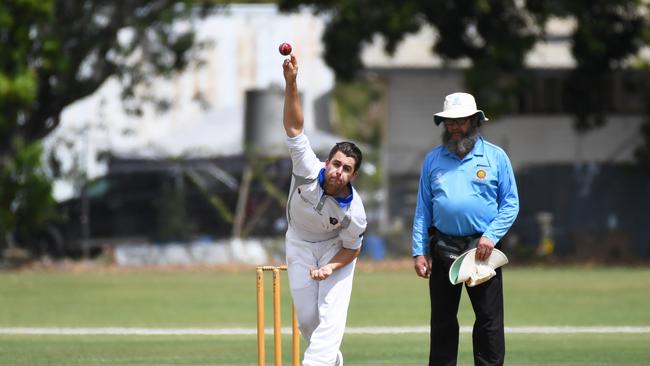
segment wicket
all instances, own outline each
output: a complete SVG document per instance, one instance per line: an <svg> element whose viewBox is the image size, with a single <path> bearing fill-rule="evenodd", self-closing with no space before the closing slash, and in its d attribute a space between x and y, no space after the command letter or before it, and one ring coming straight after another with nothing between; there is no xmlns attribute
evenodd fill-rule
<svg viewBox="0 0 650 366"><path fill-rule="evenodd" d="M269 271L273 272L273 301L274 341L274 358L275 366L282 366L281 336L281 312L280 275L280 271L286 271L288 266L261 266L256 268L257 276L257 335L258 357L258 366L266 366L265 347L264 308L264 272ZM292 366L300 366L300 335L298 329L298 323L294 305L292 307Z"/></svg>

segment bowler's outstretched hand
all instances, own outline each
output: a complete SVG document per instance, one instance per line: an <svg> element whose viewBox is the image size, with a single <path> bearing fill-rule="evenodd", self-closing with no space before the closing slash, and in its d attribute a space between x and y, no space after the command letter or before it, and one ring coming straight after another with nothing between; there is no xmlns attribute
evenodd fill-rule
<svg viewBox="0 0 650 366"><path fill-rule="evenodd" d="M287 84L292 84L296 82L296 80L298 69L298 65L296 57L292 54L289 58L285 59L283 63L283 71L285 80Z"/></svg>

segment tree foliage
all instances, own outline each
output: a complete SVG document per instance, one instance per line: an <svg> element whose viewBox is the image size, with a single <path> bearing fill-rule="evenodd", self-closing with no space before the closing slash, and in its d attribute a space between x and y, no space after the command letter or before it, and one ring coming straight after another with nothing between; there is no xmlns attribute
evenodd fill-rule
<svg viewBox="0 0 650 366"><path fill-rule="evenodd" d="M529 9L535 16L539 23L544 23L550 16L563 17L573 17L576 21L576 26L571 36L572 53L578 64L572 71L567 84L569 89L566 95L569 99L565 104L572 107L571 111L576 117L576 127L580 130L587 130L604 124L604 117L607 105L607 95L610 91L608 82L612 79L613 73L626 67L626 63L645 45L650 45L643 35L650 26L647 12L650 8L642 1L636 0L558 1L548 1L536 0L529 2Z"/></svg>
<svg viewBox="0 0 650 366"><path fill-rule="evenodd" d="M25 241L32 241L37 239L34 230L52 217L53 200L51 196L51 185L48 178L41 168L40 162L42 151L40 144L34 143L25 146L22 141L18 140L14 143L21 146L13 146L13 150L17 152L13 159L5 162L0 170L0 204L4 209L0 210L0 233L4 234L0 241L6 240L11 241L6 235L11 233Z"/></svg>
<svg viewBox="0 0 650 366"><path fill-rule="evenodd" d="M381 81L374 79L361 82L338 83L333 90L333 112L332 123L334 131L341 136L345 136L351 140L363 142L375 147L379 147L381 142L381 136L379 132L386 113L384 97L385 93L385 88Z"/></svg>
<svg viewBox="0 0 650 366"><path fill-rule="evenodd" d="M19 136L29 142L42 138L58 126L60 113L67 105L94 92L108 77L117 76L126 84L125 97L132 97L135 86L148 81L155 75L171 73L182 69L187 65L194 40L191 26L184 30L177 23L208 8L192 1L153 0L123 1L98 0L94 1L27 1L9 0L0 4L0 43L1 102L4 112L2 116L2 150L7 149L9 139Z"/></svg>
<svg viewBox="0 0 650 366"><path fill-rule="evenodd" d="M30 190L32 182L41 188L40 157L34 161L34 151L40 151L39 141L59 125L61 111L70 104L93 93L111 76L119 77L124 86L123 95L126 107L133 112L139 111L135 89L151 81L156 75L170 75L183 69L194 59L192 51L196 44L191 22L218 6L218 1L180 0L138 0L122 1L100 0L7 0L0 2L0 129L0 176L2 180L2 199L0 203L1 230L0 245L8 233L14 232L21 224L37 224L38 218L28 213L45 211L32 206L51 201L49 189Z"/></svg>
<svg viewBox="0 0 650 366"><path fill-rule="evenodd" d="M525 1L505 0L406 0L400 1L380 0L279 0L281 9L289 11L305 5L313 7L314 11L327 14L330 18L324 33L325 50L324 55L327 64L332 67L339 79L351 80L363 66L360 57L361 48L379 35L384 38L386 52L393 53L399 43L406 35L416 32L425 24L433 26L439 35L432 43L432 51L447 61L468 59L472 62L466 73L466 85L493 114L503 111L513 93L524 86L523 79L525 57L537 41L544 40L547 35L544 30L550 18L574 19L576 25L570 37L572 54L578 63L569 78L566 105L571 106L578 130L586 130L603 124L607 83L615 71L624 67L630 58L634 57L644 45L650 45L648 38L650 4L643 0L580 0L574 1L548 0L529 0Z"/></svg>

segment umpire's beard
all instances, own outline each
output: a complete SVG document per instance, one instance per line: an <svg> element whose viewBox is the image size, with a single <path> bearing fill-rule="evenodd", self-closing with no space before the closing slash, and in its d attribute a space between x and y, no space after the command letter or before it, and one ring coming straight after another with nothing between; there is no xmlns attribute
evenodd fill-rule
<svg viewBox="0 0 650 366"><path fill-rule="evenodd" d="M451 135L447 129L445 128L442 134L442 139L444 147L449 151L459 156L464 156L470 151L471 151L479 137L479 130L478 126L473 123L472 125L466 134L462 136L462 138L456 141L452 139Z"/></svg>

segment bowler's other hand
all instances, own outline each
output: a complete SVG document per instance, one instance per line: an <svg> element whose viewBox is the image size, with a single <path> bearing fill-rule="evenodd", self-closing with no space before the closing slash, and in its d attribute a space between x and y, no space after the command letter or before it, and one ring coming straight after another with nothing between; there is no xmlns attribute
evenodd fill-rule
<svg viewBox="0 0 650 366"><path fill-rule="evenodd" d="M490 256L495 245L488 237L482 236L479 240L476 252L475 257L477 261L483 261L487 260Z"/></svg>
<svg viewBox="0 0 650 366"><path fill-rule="evenodd" d="M429 276L431 269L431 265L430 261L424 256L420 255L414 257L414 269L416 273L419 277L425 278L429 278Z"/></svg>
<svg viewBox="0 0 650 366"><path fill-rule="evenodd" d="M333 273L333 269L330 266L326 265L322 267L317 269L311 269L310 272L310 276L313 280L320 281L327 279Z"/></svg>
<svg viewBox="0 0 650 366"><path fill-rule="evenodd" d="M283 72L286 84L295 83L297 75L298 69L298 65L296 57L292 53L289 58L285 59L283 63Z"/></svg>

